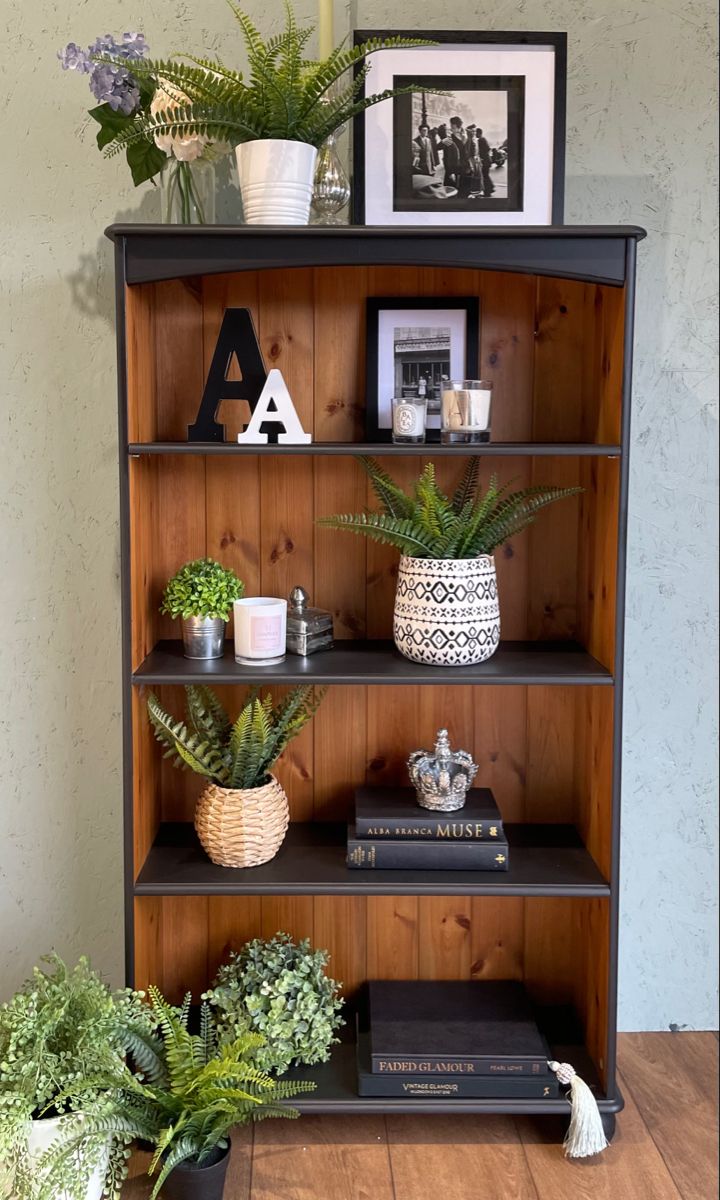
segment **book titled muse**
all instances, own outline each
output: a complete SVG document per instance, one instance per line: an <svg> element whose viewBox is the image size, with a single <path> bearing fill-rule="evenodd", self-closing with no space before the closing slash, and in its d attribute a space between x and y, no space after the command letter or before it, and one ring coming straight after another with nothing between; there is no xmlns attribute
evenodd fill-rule
<svg viewBox="0 0 720 1200"><path fill-rule="evenodd" d="M434 1078L487 1076L502 1077L547 1075L548 1048L536 1022L530 1000L522 984L511 981L371 981L368 986L368 1004L371 1072L378 1075Z"/></svg>
<svg viewBox="0 0 720 1200"><path fill-rule="evenodd" d="M491 841L504 838L501 815L490 789L478 788L469 790L464 808L455 812L433 811L419 807L413 788L359 787L355 793L355 828L357 837L364 839L418 840L451 842L456 841Z"/></svg>

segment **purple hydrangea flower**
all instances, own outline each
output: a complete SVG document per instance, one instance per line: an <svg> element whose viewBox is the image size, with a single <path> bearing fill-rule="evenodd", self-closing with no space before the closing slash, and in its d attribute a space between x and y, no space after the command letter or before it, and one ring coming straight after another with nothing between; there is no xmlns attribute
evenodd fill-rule
<svg viewBox="0 0 720 1200"><path fill-rule="evenodd" d="M135 80L126 69L111 64L101 63L95 65L90 80L90 84L93 94L100 103L106 103L115 111L119 111L126 115L133 113L139 104L139 91Z"/></svg>
<svg viewBox="0 0 720 1200"><path fill-rule="evenodd" d="M106 103L114 110L130 116L140 105L140 95L137 82L128 69L109 63L100 63L93 61L96 56L120 58L129 62L141 60L149 49L143 34L138 32L124 32L119 43L111 34L101 35L84 51L74 43L70 43L58 55L64 70L71 69L90 75L89 83L92 93L101 104Z"/></svg>
<svg viewBox="0 0 720 1200"><path fill-rule="evenodd" d="M125 32L122 36L122 44L118 49L118 53L130 60L135 60L142 59L147 52L148 46L142 33L136 32Z"/></svg>
<svg viewBox="0 0 720 1200"><path fill-rule="evenodd" d="M57 56L61 63L63 70L76 70L82 73L90 73L93 68L93 64L90 59L88 52L81 49L77 44L70 42L63 50L58 52Z"/></svg>

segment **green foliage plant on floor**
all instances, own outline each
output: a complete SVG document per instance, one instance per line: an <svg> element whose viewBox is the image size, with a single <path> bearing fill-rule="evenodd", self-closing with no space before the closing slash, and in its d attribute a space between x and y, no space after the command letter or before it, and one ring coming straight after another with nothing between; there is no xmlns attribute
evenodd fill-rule
<svg viewBox="0 0 720 1200"><path fill-rule="evenodd" d="M227 621L231 615L234 601L243 597L245 586L232 569L227 569L211 558L202 558L187 563L171 578L166 587L160 608L161 613L186 619L192 617L221 619Z"/></svg>
<svg viewBox="0 0 720 1200"><path fill-rule="evenodd" d="M469 559L492 554L494 550L531 524L540 510L556 501L579 493L582 489L538 485L511 492L509 483L499 487L494 474L485 493L478 488L479 457L470 458L454 493L449 497L437 486L434 465L428 462L408 495L372 457L361 456L358 460L367 473L382 511L335 515L319 518L318 524L363 535L377 542L394 546L407 556L434 559Z"/></svg>
<svg viewBox="0 0 720 1200"><path fill-rule="evenodd" d="M271 1117L298 1117L298 1111L286 1105L286 1101L314 1089L313 1082L276 1081L259 1067L256 1061L265 1041L260 1035L248 1032L220 1044L208 1004L201 1006L198 1034L188 1031L191 999L188 993L179 1009L169 1004L153 986L148 991L160 1034L145 1048L137 1073L121 1062L112 1070L100 1072L91 1085L102 1089L105 1096L104 1106L83 1124L70 1129L57 1148L51 1148L40 1164L46 1174L38 1200L56 1200L75 1156L89 1136L111 1138L116 1158L128 1154L132 1141L139 1139L155 1148L147 1173L155 1179L149 1200L156 1200L170 1173L180 1164L211 1165L216 1152L228 1148L231 1127ZM117 1171L105 1184L109 1200L119 1200L122 1182ZM82 1085L70 1090L75 1104L83 1099Z"/></svg>
<svg viewBox="0 0 720 1200"><path fill-rule="evenodd" d="M149 717L156 737L175 766L186 767L228 789L249 789L259 787L267 782L269 772L291 741L313 717L325 692L303 684L292 690L275 705L270 694L261 699L254 690L233 724L215 693L208 687L191 685L186 687L187 723L177 720L165 711L154 694L150 694L147 702Z"/></svg>
<svg viewBox="0 0 720 1200"><path fill-rule="evenodd" d="M130 1051L142 1059L145 1047L152 1043L157 1020L140 993L127 990L112 993L84 957L71 969L57 955L49 955L12 999L0 1007L0 1195L12 1195L17 1200L34 1200L37 1174L27 1155L30 1120L82 1111L86 1120L101 1109L105 1099L103 1083L95 1082L98 1072L110 1075L122 1066L125 1054ZM68 1163L62 1186L72 1200L84 1200L89 1176L105 1150L106 1138L86 1140L83 1160ZM121 1167L120 1162L111 1155L109 1178Z"/></svg>
<svg viewBox="0 0 720 1200"><path fill-rule="evenodd" d="M343 1003L339 995L339 984L324 973L330 956L323 950L313 950L308 938L295 943L286 933L279 933L270 940L256 939L247 943L240 952L232 952L229 962L221 966L211 989L205 997L213 1006L221 1040L232 1040L244 1032L253 1031L263 1035L264 1045L257 1053L257 1063L265 1069L282 1073L294 1064L311 1065L329 1060L331 1046L339 1041L333 1034L344 1023L339 1015Z"/></svg>

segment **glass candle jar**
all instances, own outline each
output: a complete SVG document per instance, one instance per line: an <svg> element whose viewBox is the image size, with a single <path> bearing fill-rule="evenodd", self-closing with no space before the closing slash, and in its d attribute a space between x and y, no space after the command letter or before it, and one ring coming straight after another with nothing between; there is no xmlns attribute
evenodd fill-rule
<svg viewBox="0 0 720 1200"><path fill-rule="evenodd" d="M392 437L393 443L404 444L416 444L425 442L425 433L427 402L427 396L414 395L394 397L392 401Z"/></svg>
<svg viewBox="0 0 720 1200"><path fill-rule="evenodd" d="M271 665L282 662L285 657L286 643L287 600L265 597L252 597L236 600L233 604L235 661L241 665L258 666Z"/></svg>
<svg viewBox="0 0 720 1200"><path fill-rule="evenodd" d="M463 380L459 381L444 381L442 385L441 402L441 443L446 444L469 444L490 441L490 419L492 392L492 383L480 380Z"/></svg>

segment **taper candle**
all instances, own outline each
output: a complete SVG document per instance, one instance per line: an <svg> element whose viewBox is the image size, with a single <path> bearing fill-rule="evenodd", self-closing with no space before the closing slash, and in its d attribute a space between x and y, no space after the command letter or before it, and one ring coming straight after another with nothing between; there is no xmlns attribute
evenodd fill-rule
<svg viewBox="0 0 720 1200"><path fill-rule="evenodd" d="M318 53L321 60L329 57L334 48L333 21L333 0L318 0Z"/></svg>

